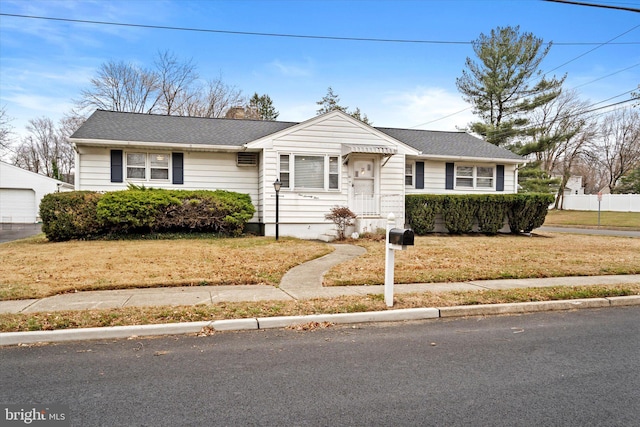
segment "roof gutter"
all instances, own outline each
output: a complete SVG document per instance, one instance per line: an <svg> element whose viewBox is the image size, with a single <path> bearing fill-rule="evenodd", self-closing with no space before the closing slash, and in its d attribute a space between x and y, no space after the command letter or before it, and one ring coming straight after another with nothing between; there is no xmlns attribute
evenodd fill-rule
<svg viewBox="0 0 640 427"><path fill-rule="evenodd" d="M422 159L447 160L468 161L491 162L497 162L513 164L525 164L529 162L529 160L524 158L520 159L513 159L494 157L480 157L458 156L437 155L425 154L421 154L420 156L416 156Z"/></svg>
<svg viewBox="0 0 640 427"><path fill-rule="evenodd" d="M231 152L235 152L246 151L246 146L224 145L198 144L171 143L159 142L126 141L110 140L88 139L83 139L69 138L68 140L77 147L80 146L105 147L122 148L148 148L159 149L169 151L173 150L192 151Z"/></svg>

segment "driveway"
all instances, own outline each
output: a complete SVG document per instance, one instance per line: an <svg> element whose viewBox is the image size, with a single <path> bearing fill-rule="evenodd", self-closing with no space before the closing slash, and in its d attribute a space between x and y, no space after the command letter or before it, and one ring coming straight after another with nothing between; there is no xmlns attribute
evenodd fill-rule
<svg viewBox="0 0 640 427"><path fill-rule="evenodd" d="M0 243L2 243L25 238L28 237L42 233L41 232L41 224L35 224L31 223L27 224L15 223L2 223L0 226Z"/></svg>
<svg viewBox="0 0 640 427"><path fill-rule="evenodd" d="M559 227L543 226L535 230L537 231L546 232L556 232L578 234L605 235L611 236L632 237L640 238L640 231L615 230L594 228L583 228L563 227Z"/></svg>

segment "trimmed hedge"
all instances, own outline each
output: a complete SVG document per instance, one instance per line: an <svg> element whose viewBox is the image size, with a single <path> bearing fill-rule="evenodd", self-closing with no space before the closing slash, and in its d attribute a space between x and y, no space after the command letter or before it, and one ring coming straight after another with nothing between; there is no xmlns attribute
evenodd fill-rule
<svg viewBox="0 0 640 427"><path fill-rule="evenodd" d="M441 195L407 195L405 201L405 206L407 221L417 235L421 235L434 231L436 214L441 214L446 228L451 233L466 233L471 232L477 220L478 231L485 234L495 235L504 225L506 217L512 233L528 233L544 224L549 205L554 202L554 195L548 194L534 194L528 193L524 194Z"/></svg>
<svg viewBox="0 0 640 427"><path fill-rule="evenodd" d="M43 222L43 230L50 241L58 241L77 239L88 239L102 236L132 233L169 232L210 232L223 235L236 236L241 234L245 225L252 217L255 211L249 195L220 190L212 191L201 190L195 191L136 188L106 193L83 192L54 193L44 197L39 211Z"/></svg>
<svg viewBox="0 0 640 427"><path fill-rule="evenodd" d="M98 236L103 233L103 228L96 214L97 205L102 195L96 192L82 191L68 192L51 193L44 196L41 201L39 210L42 221L42 230L50 241L64 241L74 239L84 239Z"/></svg>

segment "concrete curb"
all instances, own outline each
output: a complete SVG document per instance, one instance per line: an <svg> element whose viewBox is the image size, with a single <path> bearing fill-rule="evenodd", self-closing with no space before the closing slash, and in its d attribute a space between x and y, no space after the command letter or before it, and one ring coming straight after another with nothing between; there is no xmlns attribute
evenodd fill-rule
<svg viewBox="0 0 640 427"><path fill-rule="evenodd" d="M310 323L315 322L321 323L326 322L339 324L340 323L390 322L395 321L418 320L436 318L440 317L438 308L417 308L415 309L402 309L385 311L373 312L343 313L333 314L324 314L300 316L270 317L257 319L258 323L260 329L275 328L281 328Z"/></svg>
<svg viewBox="0 0 640 427"><path fill-rule="evenodd" d="M180 334L199 333L204 327L208 327L212 322L208 321L202 321L200 322L179 323L144 325L69 329L63 330L22 332L14 332L0 333L0 346L5 346L23 344L46 343L70 341L127 338L138 336L150 336Z"/></svg>
<svg viewBox="0 0 640 427"><path fill-rule="evenodd" d="M338 324L419 320L439 318L525 313L545 311L571 310L585 308L598 308L640 305L640 295L631 296L520 303L494 304L433 308L400 309L374 312L367 312L257 318L146 325L75 329L48 331L20 332L10 332L0 333L0 347L23 344L48 343L71 341L109 339L118 339L134 337L199 333L205 328L210 328L216 331L232 331L290 327L315 322L326 322Z"/></svg>
<svg viewBox="0 0 640 427"><path fill-rule="evenodd" d="M455 317L485 315L492 315L522 313L558 310L569 310L579 308L594 308L609 307L611 304L606 298L592 298L590 299L583 299L537 302L493 304L466 306L446 307L440 309L440 317L444 318L449 317Z"/></svg>

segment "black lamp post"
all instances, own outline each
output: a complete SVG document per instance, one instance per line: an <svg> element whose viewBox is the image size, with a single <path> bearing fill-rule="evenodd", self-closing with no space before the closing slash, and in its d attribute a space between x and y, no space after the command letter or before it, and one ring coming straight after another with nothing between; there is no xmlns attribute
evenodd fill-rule
<svg viewBox="0 0 640 427"><path fill-rule="evenodd" d="M281 188L282 184L279 179L276 179L276 180L273 184L276 194L276 207L275 226L276 224L275 234L276 242L279 238L279 192Z"/></svg>

